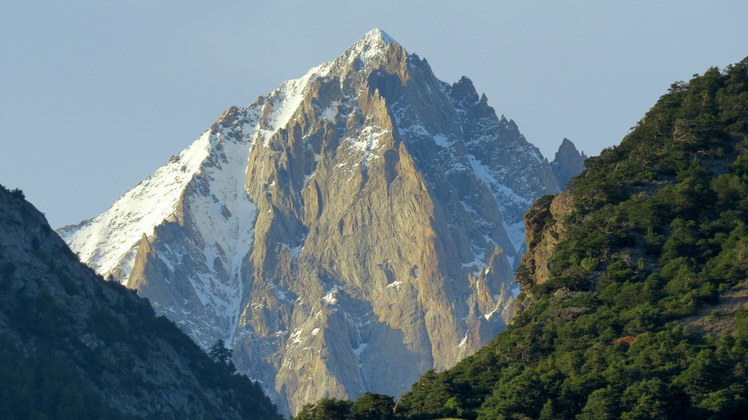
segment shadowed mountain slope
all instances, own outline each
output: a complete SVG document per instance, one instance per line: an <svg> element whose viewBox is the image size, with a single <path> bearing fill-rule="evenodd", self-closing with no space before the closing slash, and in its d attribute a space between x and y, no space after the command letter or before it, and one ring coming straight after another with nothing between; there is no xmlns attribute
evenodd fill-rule
<svg viewBox="0 0 748 420"><path fill-rule="evenodd" d="M126 418L279 419L276 409L257 384L242 376L232 375L231 368L214 362L168 319L156 316L149 303L121 285L105 281L80 262L56 233L48 225L43 215L24 199L20 190L11 192L0 185L0 384L0 404L3 418Z"/></svg>

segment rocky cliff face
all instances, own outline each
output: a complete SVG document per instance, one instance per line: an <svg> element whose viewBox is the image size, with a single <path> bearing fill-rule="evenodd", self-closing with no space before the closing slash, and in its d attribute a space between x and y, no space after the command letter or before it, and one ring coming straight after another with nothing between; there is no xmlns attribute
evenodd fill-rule
<svg viewBox="0 0 748 420"><path fill-rule="evenodd" d="M556 245L562 238L567 228L565 219L573 210L571 203L571 194L565 191L556 196L548 195L534 202L524 217L526 249L521 258L523 268L517 280L522 283L541 284L548 280L549 275L548 268L549 260ZM553 176L560 189L564 190L571 179L584 170L584 162L587 157L584 153L580 153L571 141L565 138L562 142L550 165Z"/></svg>
<svg viewBox="0 0 748 420"><path fill-rule="evenodd" d="M398 395L427 369L445 369L473 352L504 328L513 311L512 272L524 234L521 216L536 197L559 192L549 166L537 149L526 141L513 122L499 117L465 77L451 86L435 78L426 60L410 53L378 29L367 34L339 58L315 68L246 107L231 107L193 144L118 201L109 211L91 220L59 231L86 264L147 296L158 312L170 317L204 347L221 338L233 345L236 366L261 382L286 412L296 412L303 404L327 396L354 398L365 391Z"/></svg>
<svg viewBox="0 0 748 420"><path fill-rule="evenodd" d="M3 381L6 394L14 395L15 407L4 407L4 414L14 417L19 411L45 413L40 400L65 407L66 416L95 416L92 407L79 406L83 402L75 400L90 393L114 410L128 416L171 419L186 418L219 418L238 418L279 419L275 409L257 385L243 378L234 377L214 363L185 335L172 323L156 316L148 302L118 284L107 282L81 263L33 206L24 201L20 192L11 193L0 185L0 321L0 336L4 345L10 341L21 358L14 361L17 372L14 380ZM18 381L29 378L29 369L43 376L47 388L36 389L34 383L18 385ZM75 390L46 389L55 381L75 385ZM58 392L73 401L56 401L48 394ZM66 377L55 377L59 372L62 360L67 367ZM30 403L34 407L22 407L25 398L38 399ZM7 363L9 353L3 353L3 361Z"/></svg>
<svg viewBox="0 0 748 420"><path fill-rule="evenodd" d="M570 180L584 170L584 162L587 157L583 152L580 153L569 139L564 138L550 165L553 176L560 190L564 190Z"/></svg>
<svg viewBox="0 0 748 420"><path fill-rule="evenodd" d="M517 281L523 284L543 284L549 279L549 261L557 244L562 240L567 229L567 223L565 219L573 210L570 193L566 191L554 196L545 196L535 202L525 216L527 250L521 260L523 270L518 270Z"/></svg>

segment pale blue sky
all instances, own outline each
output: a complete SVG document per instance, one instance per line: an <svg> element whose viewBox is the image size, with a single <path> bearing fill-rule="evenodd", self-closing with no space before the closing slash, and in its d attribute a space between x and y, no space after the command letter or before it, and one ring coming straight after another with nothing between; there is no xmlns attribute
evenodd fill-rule
<svg viewBox="0 0 748 420"><path fill-rule="evenodd" d="M368 30L379 26L411 52L427 58L438 78L450 83L467 74L497 112L515 120L526 137L550 159L564 136L590 155L618 142L675 80L685 80L713 65L722 67L748 56L748 3L744 0L687 1L522 0L504 1L266 1L215 0L211 1L38 1L4 2L0 23L0 184L21 188L55 227L93 217L189 144L230 105L249 104L287 79L299 77L309 68L338 56Z"/></svg>

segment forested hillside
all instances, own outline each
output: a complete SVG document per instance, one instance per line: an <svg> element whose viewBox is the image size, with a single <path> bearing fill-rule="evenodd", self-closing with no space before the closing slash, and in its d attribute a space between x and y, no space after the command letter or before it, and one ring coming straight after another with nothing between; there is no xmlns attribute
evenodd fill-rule
<svg viewBox="0 0 748 420"><path fill-rule="evenodd" d="M714 67L687 83L677 82L658 102L620 144L587 161L587 171L571 181L568 192L539 200L528 215L528 251L516 279L523 284L523 309L510 327L484 348L446 372L425 374L396 404L395 414L377 417L351 414L350 403L326 400L305 409L298 419L379 418L435 419L449 416L468 419L534 418L547 419L744 418L748 410L748 312L744 302L748 262L748 58L722 71ZM329 407L347 409L348 417L338 417ZM719 304L729 295L732 304L727 311ZM710 323L720 323L719 328L703 327ZM709 317L710 308L722 308Z"/></svg>
<svg viewBox="0 0 748 420"><path fill-rule="evenodd" d="M256 383L237 373L226 356L227 349L215 348L212 359L165 317L156 317L148 301L120 285L106 281L82 264L47 223L43 215L24 199L23 192L0 187L0 419L135 419L139 418L178 419L280 419L275 407Z"/></svg>

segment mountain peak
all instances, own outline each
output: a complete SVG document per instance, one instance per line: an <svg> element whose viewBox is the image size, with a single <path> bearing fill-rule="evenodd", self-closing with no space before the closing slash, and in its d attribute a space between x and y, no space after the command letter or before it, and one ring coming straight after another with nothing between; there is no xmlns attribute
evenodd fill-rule
<svg viewBox="0 0 748 420"><path fill-rule="evenodd" d="M584 161L586 158L585 154L579 152L572 141L567 138L564 138L555 155L555 157L551 165L551 169L560 189L564 189L572 177L584 170Z"/></svg>
<svg viewBox="0 0 748 420"><path fill-rule="evenodd" d="M377 43L381 42L388 43L398 43L396 40L379 28L374 28L362 36L357 43L365 42L366 43L371 43L375 42Z"/></svg>
<svg viewBox="0 0 748 420"><path fill-rule="evenodd" d="M577 150L573 142L567 138L564 138L558 149L560 153L564 149L576 152Z"/></svg>
<svg viewBox="0 0 748 420"><path fill-rule="evenodd" d="M587 158L586 154L582 151L578 150L573 142L567 138L564 138L561 143L556 154L556 160L558 160L560 156L567 155L577 155L582 157L583 159Z"/></svg>
<svg viewBox="0 0 748 420"><path fill-rule="evenodd" d="M219 338L233 347L238 370L261 380L286 415L323 396L356 397L369 388L378 393L398 393L426 369L448 367L499 333L514 310L512 269L524 236L522 215L537 197L558 191L547 163L523 137L512 120L500 125L495 113L466 76L452 86L435 78L427 64L377 28L365 34L339 57L310 70L301 78L288 81L251 105L229 111L196 142L96 220L62 232L85 261L124 284L135 286L206 349ZM410 317L411 308L421 305L424 313L439 313L439 319ZM322 385L335 382L334 391ZM136 215L132 208L149 210Z"/></svg>
<svg viewBox="0 0 748 420"><path fill-rule="evenodd" d="M356 57L362 58L366 62L371 58L382 54L392 45L400 45L399 43L379 28L375 28L365 34L354 44L346 52L349 59Z"/></svg>

